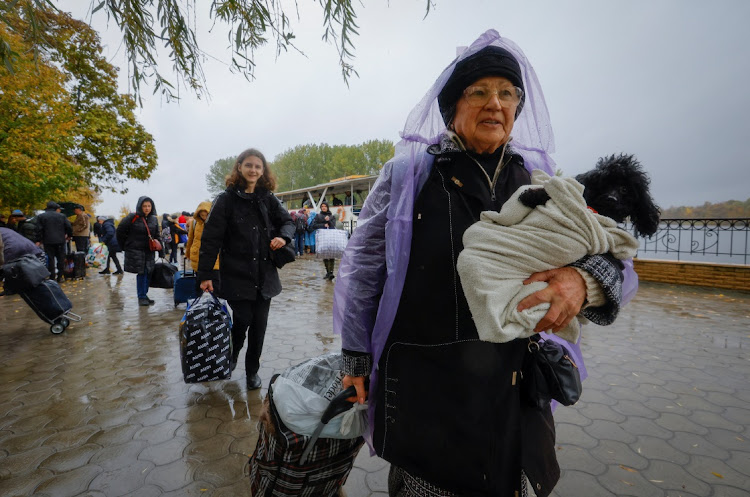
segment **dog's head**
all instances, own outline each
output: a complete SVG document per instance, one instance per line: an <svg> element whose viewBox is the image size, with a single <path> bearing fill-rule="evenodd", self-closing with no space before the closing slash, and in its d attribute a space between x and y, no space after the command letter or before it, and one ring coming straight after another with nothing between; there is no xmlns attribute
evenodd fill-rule
<svg viewBox="0 0 750 497"><path fill-rule="evenodd" d="M578 175L575 179L585 186L583 195L588 205L602 215L612 218L619 223L629 217L634 227L636 236L649 236L655 233L658 228L660 211L653 201L649 189L650 180L640 164L632 155L621 154L599 159L595 168L585 173Z"/></svg>

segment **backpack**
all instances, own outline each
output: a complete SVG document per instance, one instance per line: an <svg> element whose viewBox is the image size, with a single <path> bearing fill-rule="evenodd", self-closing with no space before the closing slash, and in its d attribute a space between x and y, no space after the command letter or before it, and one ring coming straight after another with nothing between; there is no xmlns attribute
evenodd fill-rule
<svg viewBox="0 0 750 497"><path fill-rule="evenodd" d="M303 217L299 216L296 218L295 225L296 233L298 234L302 234L306 232L307 230L307 223L306 221Z"/></svg>
<svg viewBox="0 0 750 497"><path fill-rule="evenodd" d="M38 224L38 220L35 216L31 218L26 220L18 229L18 233L22 235L31 241L36 243L41 241L41 235L40 230Z"/></svg>

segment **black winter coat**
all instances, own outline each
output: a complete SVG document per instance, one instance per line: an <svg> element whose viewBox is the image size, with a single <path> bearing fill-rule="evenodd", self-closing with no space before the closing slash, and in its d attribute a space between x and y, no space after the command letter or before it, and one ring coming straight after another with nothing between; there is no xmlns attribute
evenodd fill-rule
<svg viewBox="0 0 750 497"><path fill-rule="evenodd" d="M151 198L144 196L139 198L135 213L128 214L120 222L116 231L116 236L119 246L124 249L125 255L124 270L131 273L142 274L150 274L155 264L154 253L149 250L149 230L152 237L158 239L160 235L158 220L154 203ZM143 215L142 205L145 200L150 201L153 207L147 218ZM148 231L145 224L148 223Z"/></svg>
<svg viewBox="0 0 750 497"><path fill-rule="evenodd" d="M269 256L271 239L278 236L290 244L295 235L295 227L290 215L277 198L270 192L260 187L250 194L230 187L216 197L202 232L197 278L201 281L210 279L216 257L220 254L221 297L230 300L243 300L270 299L281 293L281 284L277 270Z"/></svg>
<svg viewBox="0 0 750 497"><path fill-rule="evenodd" d="M337 216L333 212L327 211L329 212L321 212L317 214L313 221L311 228L312 230L323 229L335 229L336 227ZM325 220L326 217L330 217L328 221ZM328 224L328 226L325 225Z"/></svg>
<svg viewBox="0 0 750 497"><path fill-rule="evenodd" d="M72 227L68 219L62 214L53 209L48 209L37 217L37 222L40 230L42 243L47 244L60 244L65 243L65 236L72 236Z"/></svg>
<svg viewBox="0 0 750 497"><path fill-rule="evenodd" d="M121 251L121 249L116 236L116 230L113 219L106 219L100 226L100 240L107 246L109 253L113 254Z"/></svg>

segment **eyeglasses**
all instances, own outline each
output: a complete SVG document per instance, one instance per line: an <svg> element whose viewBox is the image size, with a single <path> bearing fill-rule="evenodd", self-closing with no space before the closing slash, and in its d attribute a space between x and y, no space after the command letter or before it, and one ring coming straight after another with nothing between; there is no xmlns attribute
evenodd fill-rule
<svg viewBox="0 0 750 497"><path fill-rule="evenodd" d="M493 95L496 95L501 105L505 107L517 106L523 97L524 93L522 89L518 87L512 86L496 89L485 86L470 86L465 89L463 94L470 106L475 107L481 107L487 104Z"/></svg>

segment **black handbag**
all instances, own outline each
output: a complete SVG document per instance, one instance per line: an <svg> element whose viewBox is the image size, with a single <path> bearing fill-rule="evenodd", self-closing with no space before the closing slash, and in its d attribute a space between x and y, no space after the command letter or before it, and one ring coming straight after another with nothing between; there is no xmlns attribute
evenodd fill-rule
<svg viewBox="0 0 750 497"><path fill-rule="evenodd" d="M177 267L167 262L156 262L155 264L149 278L149 286L155 288L163 288L172 289L174 286L174 275L179 271Z"/></svg>
<svg viewBox="0 0 750 497"><path fill-rule="evenodd" d="M50 274L45 265L35 256L30 254L26 254L12 261L8 262L2 266L2 272L5 279L5 284L10 291L19 292L29 290L39 285L43 281L48 278Z"/></svg>
<svg viewBox="0 0 750 497"><path fill-rule="evenodd" d="M538 337L531 337L528 342L527 353L523 363L522 374L521 392L527 403L538 409L544 409L549 406L552 399L565 406L573 405L578 401L582 392L582 385L579 370L567 349L562 345L552 340L543 340Z"/></svg>
<svg viewBox="0 0 750 497"><path fill-rule="evenodd" d="M280 269L281 268L288 263L293 262L296 260L295 252L294 248L293 243L287 243L282 247L278 249L274 250L270 250L270 257L276 268Z"/></svg>

